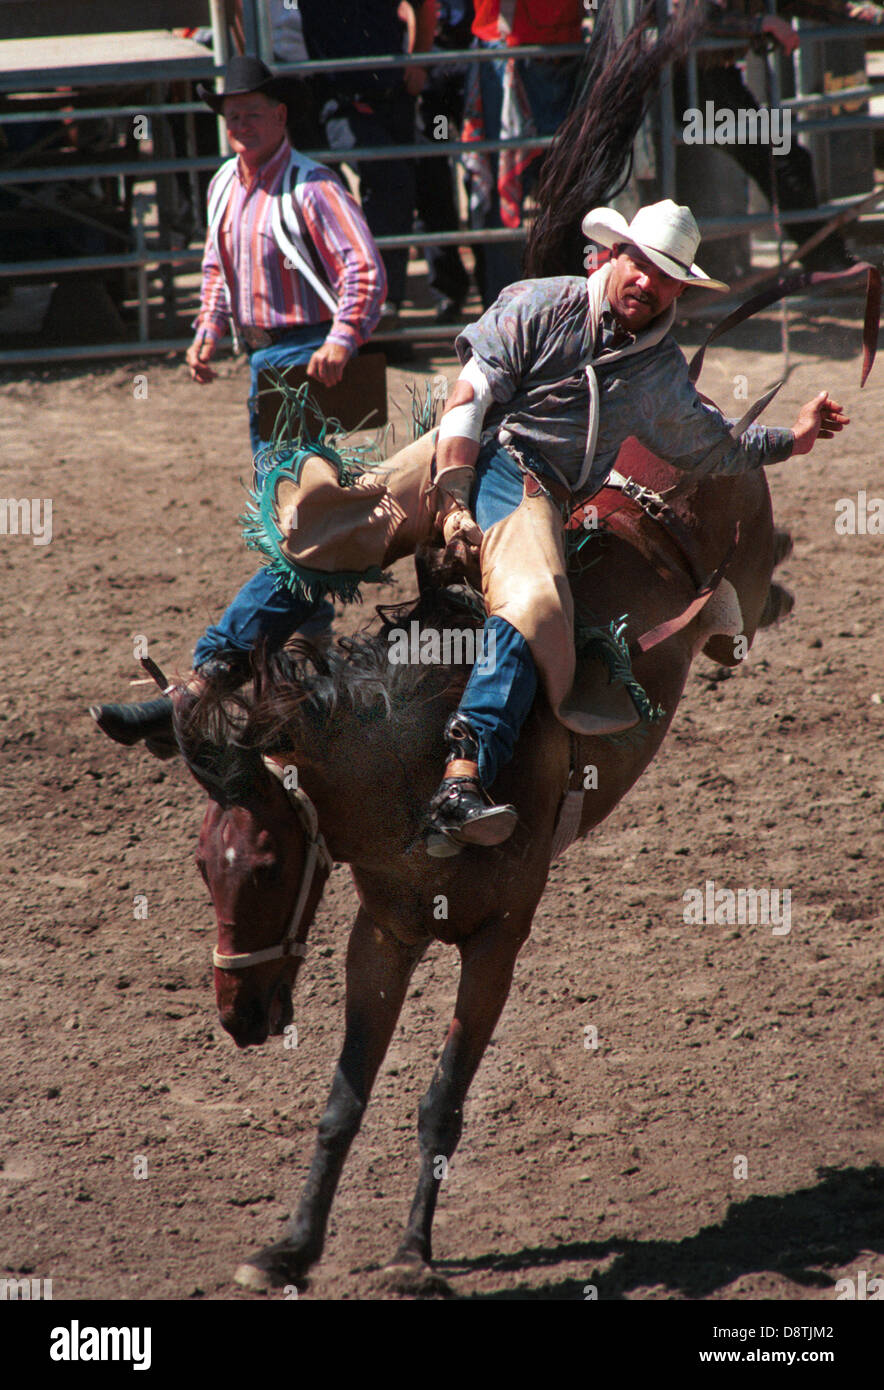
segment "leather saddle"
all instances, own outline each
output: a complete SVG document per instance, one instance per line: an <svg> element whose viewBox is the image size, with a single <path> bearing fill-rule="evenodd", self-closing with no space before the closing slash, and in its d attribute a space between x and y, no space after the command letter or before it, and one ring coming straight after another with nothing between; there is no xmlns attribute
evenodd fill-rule
<svg viewBox="0 0 884 1390"><path fill-rule="evenodd" d="M575 501L565 489L543 477L543 487L571 511L565 525L566 536L576 541L578 533L586 533L587 508L591 506L593 529L616 536L638 550L665 580L677 575L695 592L692 600L660 625L628 646L612 620L609 628L577 635L577 663L570 705L579 709L586 732L598 735L620 734L661 716L632 675L631 658L665 640L693 620L716 591L735 547L737 535L714 573L704 575L702 561L689 530L660 494L633 478L627 478L615 471L606 485L589 499ZM477 556L457 539L444 548L432 541L417 548L415 559L420 589L467 585L481 595L481 579ZM640 479L642 448L638 446L622 454ZM529 494L541 486L530 474L525 483Z"/></svg>

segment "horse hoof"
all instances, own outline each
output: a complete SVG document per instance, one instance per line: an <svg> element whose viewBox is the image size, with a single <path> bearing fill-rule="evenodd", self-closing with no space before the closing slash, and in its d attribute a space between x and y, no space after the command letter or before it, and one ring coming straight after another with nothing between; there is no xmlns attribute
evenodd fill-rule
<svg viewBox="0 0 884 1390"><path fill-rule="evenodd" d="M234 1272L234 1281L239 1285L252 1291L261 1293L268 1292L276 1285L269 1272L252 1263L245 1262L239 1265Z"/></svg>
<svg viewBox="0 0 884 1390"><path fill-rule="evenodd" d="M239 1265L234 1272L234 1282L254 1292L264 1293L288 1285L303 1288L308 1284L305 1277L307 1265L303 1252L291 1246L282 1243L264 1248L250 1259Z"/></svg>
<svg viewBox="0 0 884 1390"><path fill-rule="evenodd" d="M394 1262L384 1267L378 1277L378 1286L380 1290L412 1297L433 1298L455 1298L454 1291L448 1282L430 1266L421 1262Z"/></svg>

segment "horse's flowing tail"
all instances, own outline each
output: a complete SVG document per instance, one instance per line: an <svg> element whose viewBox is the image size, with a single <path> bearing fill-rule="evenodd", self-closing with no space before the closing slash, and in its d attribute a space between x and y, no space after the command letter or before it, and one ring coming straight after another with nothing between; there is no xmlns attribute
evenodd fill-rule
<svg viewBox="0 0 884 1390"><path fill-rule="evenodd" d="M794 543L790 532L781 528L774 528L774 549L773 566L777 567L792 554Z"/></svg>
<svg viewBox="0 0 884 1390"><path fill-rule="evenodd" d="M792 612L795 602L793 594L783 586L776 582L772 582L770 586L758 624L759 628L765 628L778 622Z"/></svg>
<svg viewBox="0 0 884 1390"><path fill-rule="evenodd" d="M795 599L791 592L778 582L772 580L768 591L758 625L761 629L772 625L788 615L794 609ZM793 547L793 538L788 531L778 528L774 532L774 567L778 566L791 555Z"/></svg>
<svg viewBox="0 0 884 1390"><path fill-rule="evenodd" d="M684 57L702 25L702 12L695 0L680 4L673 18L655 39L648 36L655 19L655 0L649 0L619 44L615 29L615 5L600 5L585 61L583 83L571 111L546 156L537 191L538 214L529 233L523 261L523 274L528 278L585 273L582 218L592 208L604 204L624 188L632 168L632 145L652 98L660 72L666 64Z"/></svg>

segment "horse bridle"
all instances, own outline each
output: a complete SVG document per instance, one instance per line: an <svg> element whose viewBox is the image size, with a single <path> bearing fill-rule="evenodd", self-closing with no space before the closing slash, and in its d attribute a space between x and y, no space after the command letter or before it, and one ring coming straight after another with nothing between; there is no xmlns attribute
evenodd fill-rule
<svg viewBox="0 0 884 1390"><path fill-rule="evenodd" d="M318 817L314 804L301 788L286 786L283 767L269 756L263 756L263 762L268 770L281 784L307 835L308 849L300 887L285 934L278 945L250 952L223 955L215 947L212 954L213 966L227 970L244 969L260 963L290 956L306 956L306 943L296 940L310 894L319 872L327 879L333 866L333 861L318 826Z"/></svg>

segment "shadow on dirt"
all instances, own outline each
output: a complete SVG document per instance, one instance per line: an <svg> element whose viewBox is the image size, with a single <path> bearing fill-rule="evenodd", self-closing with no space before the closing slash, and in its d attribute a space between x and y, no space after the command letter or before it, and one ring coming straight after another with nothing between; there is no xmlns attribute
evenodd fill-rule
<svg viewBox="0 0 884 1390"><path fill-rule="evenodd" d="M508 1256L480 1256L473 1260L437 1262L436 1269L457 1286L457 1274L468 1270L517 1271L585 1261L586 1275L479 1294L472 1298L549 1300L583 1299L588 1281L596 1287L599 1300L624 1299L633 1289L663 1286L668 1296L703 1300L747 1273L776 1272L805 1287L834 1287L835 1279L818 1267L841 1268L865 1250L884 1251L884 1167L873 1164L863 1169L820 1169L818 1185L783 1196L754 1196L730 1206L723 1221L679 1242L609 1240L525 1249Z"/></svg>

